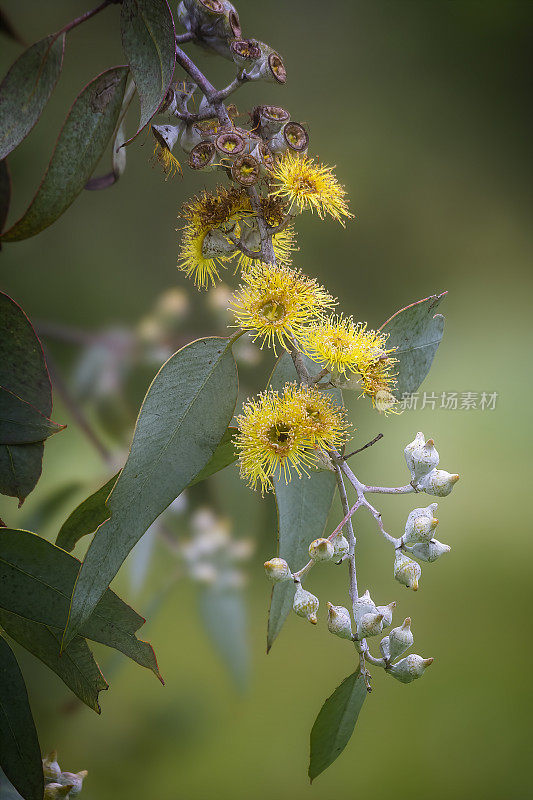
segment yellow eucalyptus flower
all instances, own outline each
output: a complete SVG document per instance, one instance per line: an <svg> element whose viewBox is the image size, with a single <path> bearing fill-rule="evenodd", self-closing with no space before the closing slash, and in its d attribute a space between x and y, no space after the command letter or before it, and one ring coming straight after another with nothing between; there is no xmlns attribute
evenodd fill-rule
<svg viewBox="0 0 533 800"><path fill-rule="evenodd" d="M272 185L270 196L280 198L288 202L291 209L295 206L299 212L309 209L317 212L322 220L327 213L344 225L343 217L349 218L353 216L348 210L345 190L339 183L333 172L333 168L322 165L313 159L288 151L276 163L271 171Z"/></svg>
<svg viewBox="0 0 533 800"><path fill-rule="evenodd" d="M276 339L282 347L286 347L286 340L301 336L305 327L334 304L334 300L329 294L315 279L311 279L301 273L288 267L260 263L249 268L242 276L243 282L233 297L230 308L235 318L236 326L255 333L254 340L258 338L262 339L261 347L266 342L276 348Z"/></svg>
<svg viewBox="0 0 533 800"><path fill-rule="evenodd" d="M294 471L300 477L317 463L318 450L322 447L338 446L345 441L347 426L343 410L336 407L328 396L313 388L288 384L281 393L270 390L247 402L237 420L239 432L236 438L236 444L239 454L241 475L253 489L260 484L262 492L272 489L271 479L290 481Z"/></svg>

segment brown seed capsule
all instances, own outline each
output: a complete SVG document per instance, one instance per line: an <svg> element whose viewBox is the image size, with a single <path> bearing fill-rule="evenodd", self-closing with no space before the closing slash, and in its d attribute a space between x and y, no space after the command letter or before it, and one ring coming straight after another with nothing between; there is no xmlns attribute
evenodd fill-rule
<svg viewBox="0 0 533 800"><path fill-rule="evenodd" d="M235 8L229 11L228 20L231 31L233 35L236 39L240 39L242 35L242 29L241 31L240 21L238 13Z"/></svg>
<svg viewBox="0 0 533 800"><path fill-rule="evenodd" d="M250 114L253 130L258 132L265 138L270 138L280 130L290 119L289 113L281 107L266 105L262 105L254 107Z"/></svg>
<svg viewBox="0 0 533 800"><path fill-rule="evenodd" d="M204 141L196 145L191 151L189 155L188 163L191 169L200 170L215 168L213 162L216 155L216 149L213 143Z"/></svg>
<svg viewBox="0 0 533 800"><path fill-rule="evenodd" d="M276 81L282 84L286 83L287 77L286 69L282 57L276 52L272 52L268 57L268 65L273 76Z"/></svg>
<svg viewBox="0 0 533 800"><path fill-rule="evenodd" d="M245 147L245 139L237 133L232 132L230 133L223 133L218 136L215 141L215 146L218 151L226 155L230 155L235 156L241 154Z"/></svg>
<svg viewBox="0 0 533 800"><path fill-rule="evenodd" d="M231 54L237 64L241 66L245 66L255 61L261 57L261 50L256 40L252 39L237 39L230 44Z"/></svg>
<svg viewBox="0 0 533 800"><path fill-rule="evenodd" d="M288 146L293 150L300 152L307 149L309 142L309 135L302 125L296 122L288 122L283 129L283 135Z"/></svg>
<svg viewBox="0 0 533 800"><path fill-rule="evenodd" d="M260 174L260 165L256 158L251 155L238 156L231 168L231 172L232 178L243 186L248 187L254 185L259 180Z"/></svg>

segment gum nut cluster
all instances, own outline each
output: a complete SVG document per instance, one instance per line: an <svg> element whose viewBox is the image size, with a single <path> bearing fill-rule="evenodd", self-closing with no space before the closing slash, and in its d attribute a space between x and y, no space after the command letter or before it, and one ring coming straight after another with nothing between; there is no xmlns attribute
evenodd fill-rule
<svg viewBox="0 0 533 800"><path fill-rule="evenodd" d="M376 606L367 589L364 594L357 599L354 604L354 611L356 627L356 638L360 641L367 638L378 635L392 623L392 613L397 603L393 602L385 606Z"/></svg>
<svg viewBox="0 0 533 800"><path fill-rule="evenodd" d="M413 557L426 562L432 562L451 549L448 545L444 544L432 537L438 523L438 519L434 515L439 504L433 503L427 507L414 509L408 516L403 537L400 542Z"/></svg>
<svg viewBox="0 0 533 800"><path fill-rule="evenodd" d="M380 649L385 662L386 672L403 683L409 683L422 676L426 668L432 664L434 659L430 658L425 659L418 655L412 654L398 661L394 661L405 653L413 644L414 638L410 627L411 619L406 617L402 625L391 630L389 634L380 641Z"/></svg>
<svg viewBox="0 0 533 800"><path fill-rule="evenodd" d="M423 433L419 431L413 441L407 445L404 451L406 462L411 474L411 482L416 491L422 491L435 496L444 497L450 494L455 484L459 479L459 475L438 469L439 455L431 438L426 441Z"/></svg>
<svg viewBox="0 0 533 800"><path fill-rule="evenodd" d="M56 751L52 751L42 759L45 788L44 800L55 800L61 798L68 800L76 797L81 793L84 779L87 777L87 771L83 770L77 773L63 772L58 764Z"/></svg>

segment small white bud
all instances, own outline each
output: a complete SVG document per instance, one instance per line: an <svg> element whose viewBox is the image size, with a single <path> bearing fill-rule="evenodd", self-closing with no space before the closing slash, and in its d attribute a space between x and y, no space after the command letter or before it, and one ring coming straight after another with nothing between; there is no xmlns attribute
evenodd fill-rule
<svg viewBox="0 0 533 800"><path fill-rule="evenodd" d="M334 552L333 556L334 560L338 561L343 559L349 552L349 542L343 534L339 534L332 539L332 543L334 548Z"/></svg>
<svg viewBox="0 0 533 800"><path fill-rule="evenodd" d="M384 656L388 661L397 658L405 652L413 645L414 638L410 628L411 620L408 616L404 621L402 625L391 630L390 634L380 641L380 648Z"/></svg>
<svg viewBox="0 0 533 800"><path fill-rule="evenodd" d="M407 445L404 451L407 465L411 473L412 482L417 483L422 477L426 475L438 465L439 461L439 455L431 438L426 441L423 433L419 431L413 441Z"/></svg>
<svg viewBox="0 0 533 800"><path fill-rule="evenodd" d="M44 800L63 800L66 798L68 799L70 791L74 787L70 784L64 785L54 782L46 785L44 793Z"/></svg>
<svg viewBox="0 0 533 800"><path fill-rule="evenodd" d="M435 469L419 481L417 488L422 490L429 494L444 497L450 494L455 484L459 479L459 474L451 474L444 470Z"/></svg>
<svg viewBox="0 0 533 800"><path fill-rule="evenodd" d="M391 625L393 617L393 611L396 606L396 602L393 601L387 605L383 606L377 606L377 612L383 615L383 629L387 628Z"/></svg>
<svg viewBox="0 0 533 800"><path fill-rule="evenodd" d="M365 613L377 613L377 608L372 599L368 590L366 590L364 594L357 599L354 604L354 614L357 623Z"/></svg>
<svg viewBox="0 0 533 800"><path fill-rule="evenodd" d="M392 664L387 670L390 674L402 683L409 683L416 679L421 677L426 669L433 663L434 659L430 658L424 659L420 656L415 654L411 654L395 664Z"/></svg>
<svg viewBox="0 0 533 800"><path fill-rule="evenodd" d="M329 602L327 603L328 613L328 630L339 637L351 640L353 635L352 633L351 620L349 612L345 607L339 606L334 606Z"/></svg>
<svg viewBox="0 0 533 800"><path fill-rule="evenodd" d="M280 582L290 580L292 579L292 573L286 561L281 558L276 557L264 563L264 566L267 578L274 582Z"/></svg>
<svg viewBox="0 0 533 800"><path fill-rule="evenodd" d="M71 785L69 798L75 797L81 793L84 779L86 778L88 774L87 770L83 770L77 773L63 772L56 782L64 786Z"/></svg>
<svg viewBox="0 0 533 800"><path fill-rule="evenodd" d="M318 538L311 542L309 546L309 554L311 559L315 561L320 561L331 560L334 554L334 546L327 538Z"/></svg>
<svg viewBox="0 0 533 800"><path fill-rule="evenodd" d="M413 557L425 562L432 562L438 559L442 555L448 552L451 550L450 546L442 543L435 539L433 539L428 542L414 544L413 546L408 548L410 553Z"/></svg>
<svg viewBox="0 0 533 800"><path fill-rule="evenodd" d="M307 619L307 620L313 624L317 624L317 612L319 608L319 602L318 598L303 588L299 582L296 588L293 604L293 609L297 615Z"/></svg>
<svg viewBox="0 0 533 800"><path fill-rule="evenodd" d="M363 614L358 621L357 626L357 636L359 640L377 635L381 633L383 629L383 614L376 612L368 612L370 613Z"/></svg>
<svg viewBox="0 0 533 800"><path fill-rule="evenodd" d="M57 761L57 751L54 750L48 754L42 759L43 771L45 782L55 782L61 774L61 770Z"/></svg>
<svg viewBox="0 0 533 800"><path fill-rule="evenodd" d="M418 588L418 583L421 573L420 565L408 557L399 550L396 551L394 566L394 577L403 585L416 591Z"/></svg>
<svg viewBox="0 0 533 800"><path fill-rule="evenodd" d="M417 508L410 512L407 519L403 539L403 543L411 543L425 541L429 541L438 523L438 519L434 517L434 513L438 507L438 503L432 503L426 508Z"/></svg>

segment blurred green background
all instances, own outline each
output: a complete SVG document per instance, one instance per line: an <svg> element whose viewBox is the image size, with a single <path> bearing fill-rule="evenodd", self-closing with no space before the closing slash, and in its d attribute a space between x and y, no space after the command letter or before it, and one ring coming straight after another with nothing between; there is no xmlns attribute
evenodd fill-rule
<svg viewBox="0 0 533 800"><path fill-rule="evenodd" d="M531 167L531 100L529 80L533 3L510 0L339 0L328 4L314 0L250 0L239 7L245 34L268 41L282 53L290 76L287 86L245 85L235 100L242 111L259 102L279 103L310 128L312 152L337 168L357 218L345 228L307 216L300 220L298 264L339 296L343 310L376 326L407 303L445 289L446 334L423 390L430 392L498 392L495 410L418 409L384 420L363 401L352 402L356 447L382 431L385 440L357 458L353 468L366 483L403 484L407 478L402 449L418 429L435 438L443 467L462 476L453 494L439 503L439 538L453 546L450 555L424 568L420 592L408 594L392 578L391 554L368 517L358 519L360 587L369 586L378 602L398 601L396 620L412 616L416 651L437 660L423 680L404 687L374 669L374 691L366 703L352 741L340 759L309 788L306 777L309 730L324 699L353 668L352 648L329 635L324 623L315 628L291 617L268 658L264 652L269 593L261 563L276 550L271 504L245 491L231 469L191 498L193 503L209 502L219 513L233 513L235 533L258 540L246 591L252 672L247 691L236 693L195 612L197 589L186 580L178 583L141 634L155 645L166 688L141 668L101 652L101 667L113 686L102 699L103 717L73 703L60 681L32 658L22 656L43 749L58 748L63 769L88 769L86 800L243 798L376 798L525 798L530 791L531 661L530 613L532 548L529 516L530 448ZM191 334L222 331L176 267L178 205L201 186L196 175L168 181L150 162L152 144L142 136L128 150L128 169L118 185L102 193L85 193L55 225L37 237L2 249L0 284L37 323L52 322L88 331L137 324L168 287L184 287L195 306L187 322ZM77 92L97 72L122 60L116 7L70 34L62 79L39 125L9 160L15 185L12 221L24 210L47 163L60 123ZM47 443L43 479L20 512L13 501L2 499L0 514L11 527L33 526L50 539L76 503L110 474L57 398L53 418L70 426ZM41 38L87 8L86 2L3 0L2 6L28 42ZM145 589L134 597L125 567L115 584L142 614L169 573L166 554L156 551ZM345 603L345 573L325 568L312 575L309 587L325 602ZM386 498L380 506L390 532L400 531L414 498ZM231 64L196 53L210 78L220 86L233 75ZM62 374L71 375L78 348L48 342ZM274 362L267 352L246 380L256 390ZM80 484L51 511L41 510L58 486ZM2 38L0 66L4 73L21 48ZM149 375L132 392L142 397Z"/></svg>

